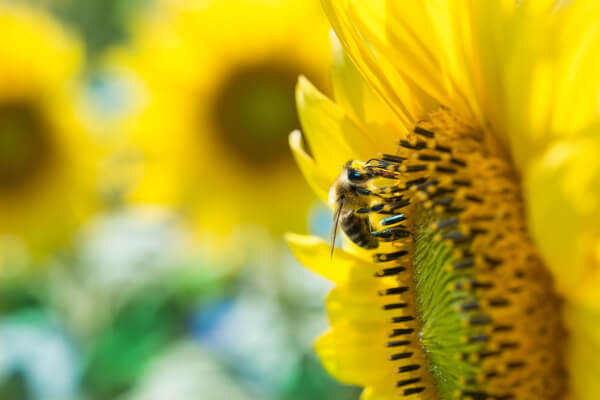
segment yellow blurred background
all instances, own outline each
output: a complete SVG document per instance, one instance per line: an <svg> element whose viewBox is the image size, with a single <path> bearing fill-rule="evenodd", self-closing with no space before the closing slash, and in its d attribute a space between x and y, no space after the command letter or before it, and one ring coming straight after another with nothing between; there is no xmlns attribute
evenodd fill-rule
<svg viewBox="0 0 600 400"><path fill-rule="evenodd" d="M327 235L331 214L317 204L295 166L287 142L288 133L299 127L293 92L299 75L307 75L323 92L328 93L329 28L317 0L32 0L0 2L0 300L0 398L13 400L204 399L350 400L358 398L357 389L338 384L322 370L312 351L312 340L325 326L322 305L328 284L300 267L286 249L281 238L285 230Z"/></svg>

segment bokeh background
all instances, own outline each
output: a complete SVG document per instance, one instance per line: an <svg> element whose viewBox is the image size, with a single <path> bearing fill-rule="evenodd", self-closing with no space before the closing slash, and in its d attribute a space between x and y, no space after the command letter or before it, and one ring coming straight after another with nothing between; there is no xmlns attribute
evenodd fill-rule
<svg viewBox="0 0 600 400"><path fill-rule="evenodd" d="M282 241L284 231L329 234L331 213L316 201L299 174L288 149L287 134L298 127L293 91L299 74L307 75L323 92L328 93L328 26L317 0L0 0L0 400L161 400L165 399L192 400L354 400L359 390L336 382L322 369L312 350L313 339L327 327L322 305L330 284L299 266Z"/></svg>

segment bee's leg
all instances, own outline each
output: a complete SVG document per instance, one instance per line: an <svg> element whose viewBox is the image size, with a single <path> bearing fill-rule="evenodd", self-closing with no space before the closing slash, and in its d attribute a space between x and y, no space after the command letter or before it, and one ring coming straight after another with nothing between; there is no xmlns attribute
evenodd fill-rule
<svg viewBox="0 0 600 400"><path fill-rule="evenodd" d="M395 225L407 219L404 213L394 213L392 209L387 209L379 203L378 205L371 207L366 207L357 209L352 212L362 218L367 218L367 214L374 213L382 214L391 215L380 220L378 224L385 227ZM372 224L371 218L369 218L370 230L372 232L380 229Z"/></svg>
<svg viewBox="0 0 600 400"><path fill-rule="evenodd" d="M369 165L366 167L369 171L370 178L377 178L375 177L401 180L406 179L406 173L424 172L434 167L426 164L403 164L389 163L379 160L378 165Z"/></svg>
<svg viewBox="0 0 600 400"><path fill-rule="evenodd" d="M355 212L357 214L368 214L372 212L376 212L377 213L381 211L385 206L382 202L371 207L364 207L356 209Z"/></svg>
<svg viewBox="0 0 600 400"><path fill-rule="evenodd" d="M367 165L371 165L373 164L378 165L399 164L406 160L406 158L400 156L388 154L380 154L380 157L371 159L366 162Z"/></svg>
<svg viewBox="0 0 600 400"><path fill-rule="evenodd" d="M386 176L385 172L389 173L400 172L401 170L402 164L398 163L391 163L383 160L377 159L372 159L367 162L366 167L369 171L372 176Z"/></svg>
<svg viewBox="0 0 600 400"><path fill-rule="evenodd" d="M389 176L389 172L417 172L426 170L427 166L423 164L412 164L408 165L403 162L407 161L407 158L395 155L387 154L381 154L379 158L375 158L371 159L366 162L366 167L371 169L371 173L377 176Z"/></svg>
<svg viewBox="0 0 600 400"><path fill-rule="evenodd" d="M357 214L365 214L374 213L386 215L392 215L397 214L397 211L409 205L411 201L405 199L401 196L397 196L399 197L384 199L387 201L383 203L378 203L370 207L364 207L356 209L355 212Z"/></svg>
<svg viewBox="0 0 600 400"><path fill-rule="evenodd" d="M392 195L398 193L403 192L414 187L415 190L424 190L428 187L437 185L437 181L433 180L428 181L426 177L421 177L416 179L403 182L390 186L371 189L369 190L370 194L378 196Z"/></svg>
<svg viewBox="0 0 600 400"><path fill-rule="evenodd" d="M386 217L379 221L379 224L383 226L387 226L394 225L403 221L406 220L406 216L402 213L400 213L387 217Z"/></svg>
<svg viewBox="0 0 600 400"><path fill-rule="evenodd" d="M377 196L386 195L391 195L406 191L407 187L404 183L400 184L391 186L376 188L370 190L370 194Z"/></svg>
<svg viewBox="0 0 600 400"><path fill-rule="evenodd" d="M365 165L369 172L372 177L390 177L392 178L397 175L393 174L400 172L400 168L402 164L402 162L406 160L406 158L397 156L383 154L380 158L373 158L367 161Z"/></svg>
<svg viewBox="0 0 600 400"><path fill-rule="evenodd" d="M387 228L382 230L376 231L371 232L371 235L385 242L392 242L402 238L410 237L410 230L409 232L404 225L400 225L393 228Z"/></svg>
<svg viewBox="0 0 600 400"><path fill-rule="evenodd" d="M367 208L371 212L379 214L387 214L388 216L378 221L377 225L376 227L370 217L369 220L371 235L384 242L391 242L401 238L409 237L410 233L401 222L406 220L405 214L398 212L398 210L408 205L408 200L399 200L390 204L380 204ZM358 209L356 213L364 212L364 209Z"/></svg>

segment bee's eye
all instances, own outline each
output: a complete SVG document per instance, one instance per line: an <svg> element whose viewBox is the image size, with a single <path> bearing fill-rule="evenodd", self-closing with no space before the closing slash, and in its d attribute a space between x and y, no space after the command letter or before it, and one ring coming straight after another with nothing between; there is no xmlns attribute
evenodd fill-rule
<svg viewBox="0 0 600 400"><path fill-rule="evenodd" d="M364 180L366 177L366 175L359 171L355 169L349 169L348 172L348 179L351 181L355 182Z"/></svg>

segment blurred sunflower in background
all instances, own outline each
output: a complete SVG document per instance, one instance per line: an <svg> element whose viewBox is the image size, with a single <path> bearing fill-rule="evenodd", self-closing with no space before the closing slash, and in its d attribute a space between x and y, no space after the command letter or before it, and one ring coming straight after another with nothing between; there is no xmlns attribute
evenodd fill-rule
<svg viewBox="0 0 600 400"><path fill-rule="evenodd" d="M316 1L299 1L227 0L223 1L161 1L135 25L130 50L112 53L113 67L134 70L147 86L147 102L139 107L140 112L124 124L134 146L140 148L144 162L126 198L135 204L148 203L172 205L182 211L202 239L202 243L231 244L232 236L248 225L262 226L277 236L290 225L305 230L305 213L314 197L297 184L300 180L287 149L287 139L281 133L298 126L293 96L295 82L300 71L308 74L320 87L325 88L328 53L326 21ZM212 251L223 246L206 245ZM241 253L236 239L236 253Z"/></svg>
<svg viewBox="0 0 600 400"><path fill-rule="evenodd" d="M600 127L599 94L600 7L596 1L395 1L325 0L324 5L334 31L334 103L303 79L298 83L297 99L300 117L313 156L305 151L299 131L292 134L289 141L302 171L316 192L336 210L337 223L348 236L345 245L331 256L330 243L315 237L288 235L288 240L300 261L338 284L326 299L331 328L315 345L325 367L342 381L364 386L363 400L384 400L405 397L419 399L597 399L600 395L599 232Z"/></svg>
<svg viewBox="0 0 600 400"><path fill-rule="evenodd" d="M65 243L78 224L94 207L94 164L97 152L78 119L75 110L77 83L83 58L81 43L46 14L18 5L2 3L0 7L0 29L3 39L0 44L0 149L0 233L2 253L0 260L20 252L24 245L35 255L39 256Z"/></svg>

